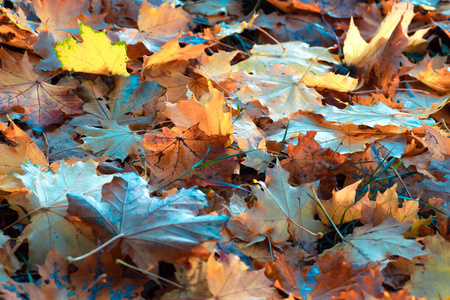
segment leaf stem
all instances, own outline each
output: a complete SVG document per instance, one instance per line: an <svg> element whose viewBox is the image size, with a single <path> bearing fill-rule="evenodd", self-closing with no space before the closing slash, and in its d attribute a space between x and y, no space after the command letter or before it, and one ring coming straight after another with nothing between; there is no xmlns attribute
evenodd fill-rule
<svg viewBox="0 0 450 300"><path fill-rule="evenodd" d="M122 233L120 233L100 246L85 254L81 256L73 258L74 257L68 256L65 260L69 263L71 263L77 261L82 260L93 254L97 253L97 252L111 244L124 236L124 234Z"/></svg>
<svg viewBox="0 0 450 300"><path fill-rule="evenodd" d="M121 264L132 269L143 273L152 277L154 277L162 281L166 282L175 286L181 289L184 289L184 286L155 274L139 268L129 264L125 262L120 259L116 259L116 263Z"/></svg>

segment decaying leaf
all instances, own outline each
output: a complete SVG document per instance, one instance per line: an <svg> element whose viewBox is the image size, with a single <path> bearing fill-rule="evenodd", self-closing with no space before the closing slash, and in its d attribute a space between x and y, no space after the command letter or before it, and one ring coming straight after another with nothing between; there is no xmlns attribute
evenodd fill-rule
<svg viewBox="0 0 450 300"><path fill-rule="evenodd" d="M120 243L122 254L130 256L137 265L144 269L155 268L159 261L173 262L178 258L190 255L193 248L198 246L199 242L220 237L220 232L228 217L223 215L217 216L210 215L196 216L199 210L207 206L208 202L203 193L194 188L187 190L183 189L165 198L150 197L146 181L134 173L126 173L115 177L110 183L103 186L101 201L90 196L72 193L67 195L69 203L68 214L72 216L77 216L92 227L96 236L110 249Z"/></svg>
<svg viewBox="0 0 450 300"><path fill-rule="evenodd" d="M152 177L152 183L162 186L173 182L178 179L189 179L194 173L208 180L215 180L226 181L231 175L234 169L233 164L228 161L224 161L212 164L201 169L193 170L194 165L201 161L205 163L209 161L227 156L224 146L229 140L228 135L222 136L215 135L211 136L207 135L195 125L190 128L180 135L165 127L163 129L163 134L146 134L144 137L144 147L154 153L146 155L146 162Z"/></svg>
<svg viewBox="0 0 450 300"><path fill-rule="evenodd" d="M0 112L6 113L17 107L22 107L26 111L24 119L32 128L41 133L44 127L50 124L59 122L63 112L67 114L74 114L81 113L82 100L69 91L77 86L54 85L44 81L40 80L38 75L34 72L33 67L29 60L27 53L25 53L21 60L17 61L9 54L4 49L0 49L0 56L2 63L0 74L1 81L0 86Z"/></svg>

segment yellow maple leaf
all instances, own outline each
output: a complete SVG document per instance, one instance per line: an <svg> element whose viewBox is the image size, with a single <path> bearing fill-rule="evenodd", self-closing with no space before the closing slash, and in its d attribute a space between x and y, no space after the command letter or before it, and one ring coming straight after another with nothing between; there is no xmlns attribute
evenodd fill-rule
<svg viewBox="0 0 450 300"><path fill-rule="evenodd" d="M78 42L72 37L64 41L56 43L55 47L56 55L62 63L62 69L72 71L90 73L109 76L114 75L130 76L126 69L126 61L129 60L126 54L126 46L125 42L112 43L106 36L104 32L92 30L91 27L80 23L81 38L83 39L83 42Z"/></svg>

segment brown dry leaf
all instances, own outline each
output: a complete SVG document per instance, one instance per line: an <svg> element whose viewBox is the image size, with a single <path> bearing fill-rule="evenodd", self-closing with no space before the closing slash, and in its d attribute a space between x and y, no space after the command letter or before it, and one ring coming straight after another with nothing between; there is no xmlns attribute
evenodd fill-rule
<svg viewBox="0 0 450 300"><path fill-rule="evenodd" d="M419 209L419 201L407 200L401 202L402 207L399 208L400 204L396 190L397 188L397 183L392 187L387 189L384 193L378 192L375 201L371 201L368 197L362 199L361 221L366 224L368 223L372 223L376 226L383 222L387 216L391 215L397 220L401 222L408 222L418 218L417 214Z"/></svg>
<svg viewBox="0 0 450 300"><path fill-rule="evenodd" d="M304 289L305 285L301 284L303 280L300 272L298 267L295 264L287 262L283 254L279 254L281 255L277 255L277 262L266 262L264 265L266 270L265 271L267 277L275 281L275 287L282 290L285 293L294 295L294 296L302 299L306 299L308 295L307 292L308 288Z"/></svg>
<svg viewBox="0 0 450 300"><path fill-rule="evenodd" d="M230 112L224 112L224 109L228 109L222 93L213 87L211 82L208 82L209 94L209 98L204 105L203 105L193 98L188 101L181 101L176 104L166 103L166 109L164 113L175 125L186 129L197 124L199 129L209 136L230 136L231 140L227 142L228 145L232 143L231 135L233 131L233 126Z"/></svg>
<svg viewBox="0 0 450 300"><path fill-rule="evenodd" d="M30 136L19 128L12 120L10 126L0 122L0 135L4 135L0 144L0 174L5 175L12 172L14 173L23 174L22 164L27 164L28 162L39 166L43 169L48 168L48 163L44 154L34 142Z"/></svg>
<svg viewBox="0 0 450 300"><path fill-rule="evenodd" d="M306 267L300 270L295 264L289 263L282 256L278 257L277 262L271 263L266 263L266 275L273 280L275 280L275 286L285 292L295 296L298 299L348 299L346 293L354 293L358 296L349 299L367 299L363 296L371 296L377 299L381 295L383 278L377 264L371 263L361 266L349 263L345 261L345 251L337 251L336 253L330 254L326 254L318 258L314 265Z"/></svg>
<svg viewBox="0 0 450 300"><path fill-rule="evenodd" d="M250 228L254 235L258 235L264 237L269 238L271 243L277 244L281 244L292 238L295 241L310 240L314 240L318 237L310 234L299 228L300 225L315 233L324 232L327 230L320 221L313 219L316 212L316 204L307 194L311 192L311 188L317 189L317 183L293 187L288 182L289 173L281 167L280 163L277 159L276 167L266 170L266 182L259 181L259 186L252 186L252 193L256 196L258 200L251 209L240 215L234 218Z"/></svg>
<svg viewBox="0 0 450 300"><path fill-rule="evenodd" d="M183 73L189 64L188 60L192 58L196 58L200 56L204 49L209 46L201 44L197 45L188 45L182 48L180 46L177 38L172 39L165 43L159 51L150 56L144 56L143 69L142 75L144 79L148 78L152 79L161 76L167 75L168 72L175 72Z"/></svg>
<svg viewBox="0 0 450 300"><path fill-rule="evenodd" d="M316 181L316 180L327 181L331 175L330 169L343 164L347 159L347 157L336 152L329 148L323 149L314 139L316 132L312 131L308 131L306 135L299 135L297 145L290 143L288 146L288 153L289 157L281 162L281 166L290 173L289 181L297 184L301 184Z"/></svg>
<svg viewBox="0 0 450 300"><path fill-rule="evenodd" d="M118 297L120 298L137 299L141 292L144 284L147 280L139 279L129 279L123 277L123 271L109 258L105 255L96 258L94 257L90 259L77 271L73 273L69 272L70 268L69 263L65 261L65 257L54 249L47 256L44 264L38 267L40 278L38 286L32 283L21 283L13 281L5 282L0 288L0 294L7 290L15 290L17 298L6 298L9 299L23 299L20 294L28 294L34 299L40 300L49 299L63 299L68 300L91 299L105 299Z"/></svg>
<svg viewBox="0 0 450 300"><path fill-rule="evenodd" d="M209 290L206 272L207 272L207 262L202 260L197 257L190 257L186 260L180 261L175 263L174 266L176 270L175 275L178 283L179 283L185 287L184 289L176 289L169 292L163 295L162 299L176 299L185 298L200 299L198 298L206 299L211 297L212 295Z"/></svg>
<svg viewBox="0 0 450 300"><path fill-rule="evenodd" d="M445 63L445 57L436 56L431 59L428 55L426 58L417 64L416 64L414 69L410 71L410 75L414 76L420 81L428 86L441 93L444 94L448 93L450 90L450 74L449 65Z"/></svg>
<svg viewBox="0 0 450 300"><path fill-rule="evenodd" d="M400 67L406 63L403 62L402 51L408 46L408 41L402 29L402 18L401 18L388 40L382 52L379 53L380 63L376 62L374 65L374 71L378 81L377 87L381 89L387 89L384 94L392 98L395 93L400 80L400 76L405 75L413 67Z"/></svg>
<svg viewBox="0 0 450 300"><path fill-rule="evenodd" d="M342 298L340 295L351 291L355 292L360 296L356 299L365 299L365 295L369 295L376 298L381 295L383 278L377 264L373 263L367 263L361 266L349 263L345 261L345 251L339 251L336 253L330 254L326 254L318 258L314 266L306 268L302 273L304 281L312 275L315 283L312 292L308 295L313 299L329 299L334 296L340 299L346 299L346 297Z"/></svg>
<svg viewBox="0 0 450 300"><path fill-rule="evenodd" d="M450 199L446 200L445 200L441 198L430 198L429 200L428 198L428 203L440 209L443 212L436 212L436 222L439 229L440 234L448 241L450 241Z"/></svg>
<svg viewBox="0 0 450 300"><path fill-rule="evenodd" d="M333 195L331 199L326 201L321 202L323 207L328 214L331 218L333 222L337 225L360 219L361 218L362 200L355 204L356 190L361 182L360 180L338 191L333 191ZM325 225L329 225L330 223L326 215L319 207L318 212L320 218Z"/></svg>
<svg viewBox="0 0 450 300"><path fill-rule="evenodd" d="M16 257L13 252L10 243L10 237L6 235L0 230L0 281L6 281L11 280L10 276L14 275L16 271L20 269L22 264Z"/></svg>
<svg viewBox="0 0 450 300"><path fill-rule="evenodd" d="M0 56L2 63L0 74L1 81L0 86L0 111L5 114L14 108L19 106L29 112L24 119L35 131L42 132L44 127L50 124L59 122L63 112L67 114L76 114L82 112L81 108L83 101L74 94L69 91L76 86L70 86L54 85L40 80L38 75L35 73L26 52L21 61L17 61L2 48L0 51Z"/></svg>
<svg viewBox="0 0 450 300"><path fill-rule="evenodd" d="M272 282L264 275L264 270L249 271L247 266L235 255L231 253L225 257L223 256L216 262L213 255L211 255L207 263L207 277L209 289L215 299L228 299L232 300L236 299L263 298L278 299L279 297L272 286Z"/></svg>
<svg viewBox="0 0 450 300"><path fill-rule="evenodd" d="M163 127L163 134L146 134L144 137L144 148L152 151L152 154L146 154L146 163L151 173L151 182L160 186L168 184L177 179L188 179L195 174L202 177L207 180L211 180L228 181L233 173L235 163L229 160L216 163L196 170L192 170L194 165L203 160L203 163L219 158L227 156L224 145L229 141L229 136L208 136L196 125L191 127L183 133L179 135L167 127ZM181 176L186 175L186 177Z"/></svg>

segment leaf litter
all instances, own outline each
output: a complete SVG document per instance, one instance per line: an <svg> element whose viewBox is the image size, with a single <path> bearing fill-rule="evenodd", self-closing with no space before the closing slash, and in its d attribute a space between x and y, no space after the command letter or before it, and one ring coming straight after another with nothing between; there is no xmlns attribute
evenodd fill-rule
<svg viewBox="0 0 450 300"><path fill-rule="evenodd" d="M7 2L1 7L0 94L0 193L1 197L0 296L11 299L93 299L150 299L159 298L230 299L243 298L274 299L445 299L449 297L450 209L449 49L448 4L426 1L402 2L340 1L338 5L322 1L155 1L32 0Z"/></svg>

